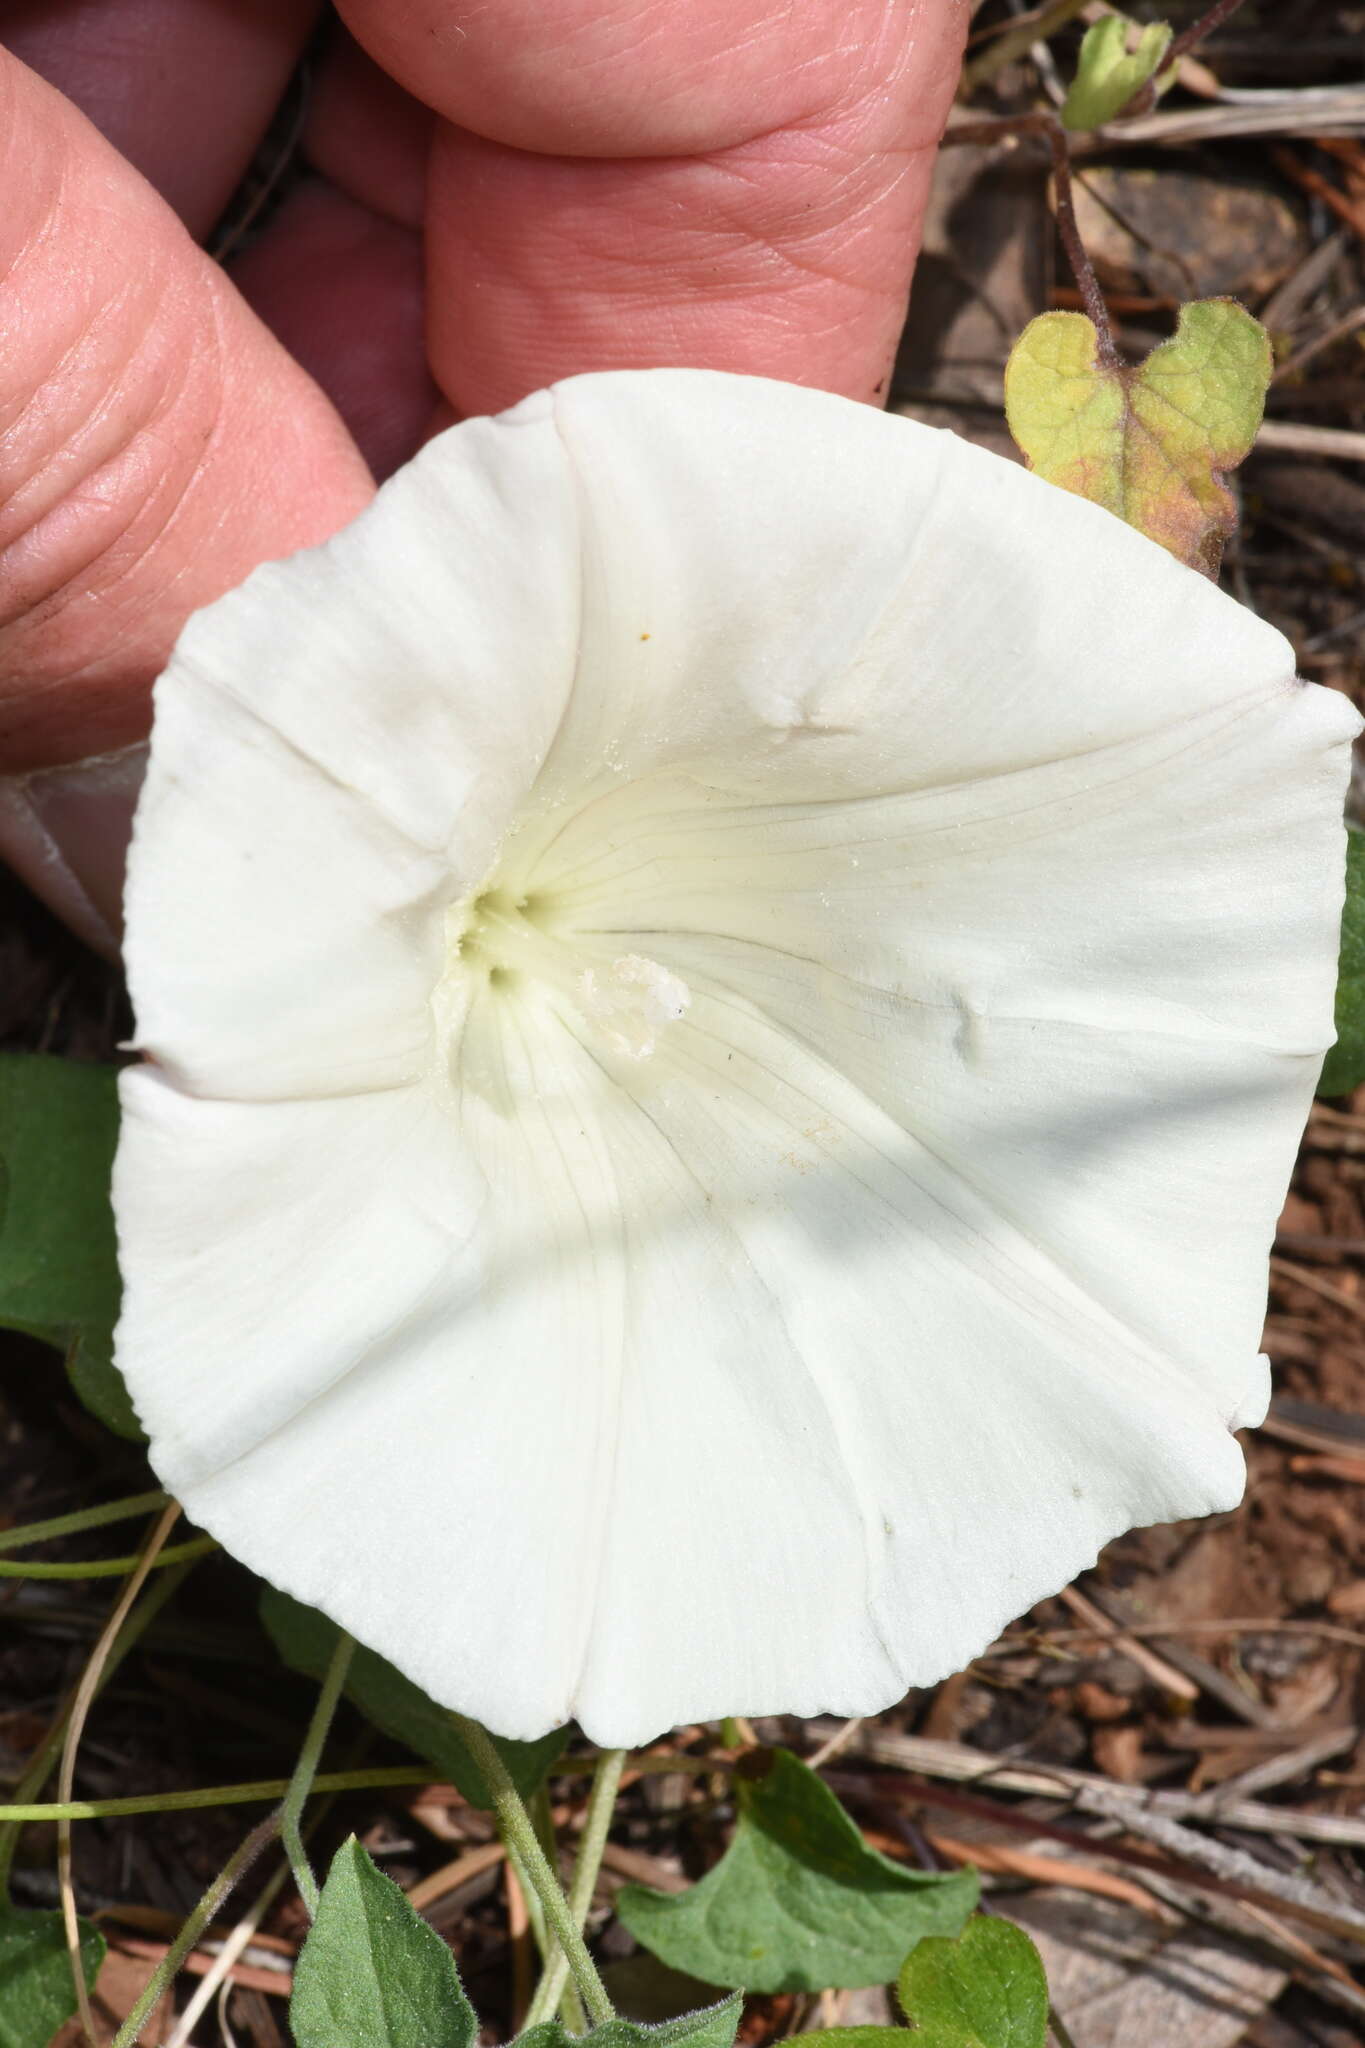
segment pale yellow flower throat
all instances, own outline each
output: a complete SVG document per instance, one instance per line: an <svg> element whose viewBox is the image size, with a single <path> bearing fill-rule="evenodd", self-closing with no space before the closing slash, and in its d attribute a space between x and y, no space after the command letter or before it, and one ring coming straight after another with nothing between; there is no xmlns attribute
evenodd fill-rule
<svg viewBox="0 0 1365 2048"><path fill-rule="evenodd" d="M610 954L610 934L555 931L553 902L540 895L521 896L493 887L474 899L459 930L454 949L462 970L485 976L490 989L513 994L531 984L565 999L581 1020L598 1030L615 1049L635 1061L653 1054L662 1030L683 1017L692 999L686 983L657 962L637 953Z"/></svg>

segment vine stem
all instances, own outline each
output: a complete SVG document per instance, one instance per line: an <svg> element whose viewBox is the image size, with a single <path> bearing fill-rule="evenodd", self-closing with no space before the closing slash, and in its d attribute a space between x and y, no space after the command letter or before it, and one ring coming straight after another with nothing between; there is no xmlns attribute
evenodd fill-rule
<svg viewBox="0 0 1365 2048"><path fill-rule="evenodd" d="M568 1898L568 1909L580 1934L585 1926L612 1819L627 1752L619 1749L602 1752L594 1778ZM558 2008L569 1976L569 1960L561 1945L549 1958L524 2022L527 2027L551 2018Z"/></svg>
<svg viewBox="0 0 1365 2048"><path fill-rule="evenodd" d="M0 1552L18 1549L68 1535L79 1533L160 1510L168 1504L168 1495L158 1490L119 1499L38 1522L8 1529L0 1533Z"/></svg>
<svg viewBox="0 0 1365 2048"><path fill-rule="evenodd" d="M1087 315L1097 332L1097 360L1108 370L1122 365L1104 297L1084 246L1075 214L1070 153L1065 129L1051 113L1038 112L954 125L943 137L943 146L979 145L985 146L1028 135L1044 139L1050 151L1057 229Z"/></svg>
<svg viewBox="0 0 1365 2048"><path fill-rule="evenodd" d="M114 1558L67 1562L24 1562L0 1557L0 1579L83 1581L125 1576L135 1570L142 1560L135 1554ZM212 1536L201 1536L178 1546L163 1549L154 1562L154 1568L163 1569L207 1555L220 1547Z"/></svg>
<svg viewBox="0 0 1365 2048"><path fill-rule="evenodd" d="M546 1920L566 1956L591 2021L595 2026L615 2017L614 2010L526 1808L491 1737L477 1722L457 1713L452 1718L485 1780L504 1839L516 1849L520 1862L544 1909Z"/></svg>
<svg viewBox="0 0 1365 2048"><path fill-rule="evenodd" d="M184 1923L113 2040L112 2048L132 2048L139 2038L143 2026L225 1900L278 1832L280 1816L276 1812L258 1825L233 1854L214 1879Z"/></svg>
<svg viewBox="0 0 1365 2048"><path fill-rule="evenodd" d="M109 1819L247 1803L278 1802L287 1792L290 1780L280 1778L165 1793L86 1801L54 1802L22 1801L0 1804L0 1832L32 1823ZM433 1778L430 1766L400 1765L319 1774L314 1782L314 1792L345 1792L432 1785ZM653 1754L636 1757L631 1769L640 1774L684 1774L724 1776L735 1772L733 1757ZM52 1767L61 1733L60 1726L44 1746L41 1771L32 1766L15 1790L21 1793L39 1788ZM551 1770L555 1778L581 1776L591 1760L572 1757L560 1760ZM1075 1631L1088 1638L1094 1631Z"/></svg>
<svg viewBox="0 0 1365 2048"><path fill-rule="evenodd" d="M134 1602L182 1511L178 1503L170 1500L153 1525L138 1562L91 1653L76 1690L64 1734L58 1780L59 1801L70 1801L73 1789L76 1758L87 1715L101 1681L102 1674ZM58 1823L58 1878L62 1913L80 2022L90 2048L95 2048L96 2034L93 2011L86 1985L72 1875L71 1822Z"/></svg>
<svg viewBox="0 0 1365 2048"><path fill-rule="evenodd" d="M302 1813L318 1773L318 1767L355 1648L353 1638L343 1632L339 1637L322 1684L313 1715L280 1811L280 1834L300 1894L311 1921L317 1917L320 1893L303 1844L301 1829Z"/></svg>

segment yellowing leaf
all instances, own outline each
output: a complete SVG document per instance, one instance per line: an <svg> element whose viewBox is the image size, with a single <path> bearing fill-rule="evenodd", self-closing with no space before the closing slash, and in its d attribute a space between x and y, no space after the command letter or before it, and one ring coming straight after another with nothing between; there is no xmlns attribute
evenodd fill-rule
<svg viewBox="0 0 1365 2048"><path fill-rule="evenodd" d="M1231 299L1210 299L1182 307L1176 334L1135 367L1101 361L1096 328L1083 313L1047 313L1030 322L1016 343L1005 369L1005 400L1008 425L1030 467L1047 480L1102 505L1200 571L1214 576L1237 511L1223 479L1248 453L1259 426L1272 365L1270 342L1257 321Z"/></svg>
<svg viewBox="0 0 1365 2048"><path fill-rule="evenodd" d="M1172 38L1172 27L1161 21L1139 29L1124 16L1118 13L1107 15L1087 30L1079 49L1076 75L1060 111L1062 125L1071 130L1090 130L1114 118L1159 68ZM1127 43L1130 32L1136 32L1137 39L1131 51Z"/></svg>

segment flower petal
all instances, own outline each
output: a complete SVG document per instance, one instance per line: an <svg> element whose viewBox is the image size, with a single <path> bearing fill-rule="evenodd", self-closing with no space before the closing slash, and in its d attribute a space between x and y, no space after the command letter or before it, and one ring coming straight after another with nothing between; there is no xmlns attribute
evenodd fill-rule
<svg viewBox="0 0 1365 2048"><path fill-rule="evenodd" d="M822 395L697 372L589 377L440 438L326 549L265 571L192 623L163 682L130 898L131 971L142 1036L162 1071L129 1075L116 1195L129 1296L118 1349L163 1474L193 1514L266 1577L325 1609L441 1699L509 1735L534 1736L573 1713L610 1744L728 1711L869 1711L952 1668L1127 1525L1231 1506L1243 1477L1230 1427L1265 1401L1255 1345L1269 1232L1330 1020L1349 706L1293 681L1283 639L1110 516L960 442Z"/></svg>
<svg viewBox="0 0 1365 2048"><path fill-rule="evenodd" d="M329 1209L362 1212L324 1262L340 1306L301 1297L280 1340L266 1306L280 1275L259 1269L262 1239L244 1119L281 1116L274 1107L193 1104L198 1171L216 1221L213 1268L248 1292L243 1314L195 1328L202 1261L134 1297L125 1331L164 1475L193 1514L251 1566L329 1611L440 1699L521 1736L576 1715L596 1741L634 1744L675 1721L735 1711L865 1711L964 1662L1006 1620L1092 1559L1101 1542L1132 1523L1232 1506L1242 1490L1241 1458L1218 1412L1170 1363L1144 1347L867 1097L742 1003L703 995L671 1043L667 1076L603 1057L546 1009L499 1034L518 1114L476 1092L464 1103L463 1134L490 1188L474 1246L441 1275L428 1227L448 1167L439 1148L416 1145L404 1158L403 1224L421 1219L414 1260L385 1209L362 1215L377 1165L367 1142L320 1142ZM165 1155L133 1156L139 1235L180 1232ZM171 1438L204 1403L216 1414L212 1458ZM309 1106L313 1117L356 1119L357 1104Z"/></svg>
<svg viewBox="0 0 1365 2048"><path fill-rule="evenodd" d="M480 882L554 732L573 678L579 602L577 513L572 478L543 400L520 408L520 426L471 421L442 460L418 462L327 545L257 570L245 584L190 621L156 690L156 736L129 864L126 949L141 1046L196 1092L262 1099L396 1085L413 1080L431 1059L430 992L443 967L445 908Z"/></svg>
<svg viewBox="0 0 1365 2048"><path fill-rule="evenodd" d="M804 807L718 806L706 791L642 781L602 807L597 827L611 854L586 867L570 902L583 925L620 950L648 949L689 985L737 993L849 1078L998 1206L1131 1327L1216 1388L1225 1413L1253 1419L1265 1375L1253 1362L1264 1305L1265 1258L1330 1027L1340 890L1338 808L1343 756L1356 716L1340 696L1274 682L1257 693L1137 739L1009 774L891 797Z"/></svg>

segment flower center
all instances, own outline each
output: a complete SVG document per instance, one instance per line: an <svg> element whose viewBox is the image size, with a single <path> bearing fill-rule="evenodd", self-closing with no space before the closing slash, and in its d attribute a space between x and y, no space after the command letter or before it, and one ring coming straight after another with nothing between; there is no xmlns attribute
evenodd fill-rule
<svg viewBox="0 0 1365 2048"><path fill-rule="evenodd" d="M637 953L611 954L610 934L555 931L553 902L543 896L517 896L494 887L478 897L463 916L453 950L462 969L485 978L489 991L511 995L534 989L569 1006L578 1019L600 1031L617 1051L637 1061L650 1057L665 1026L682 1018L692 999L686 983L657 962Z"/></svg>

